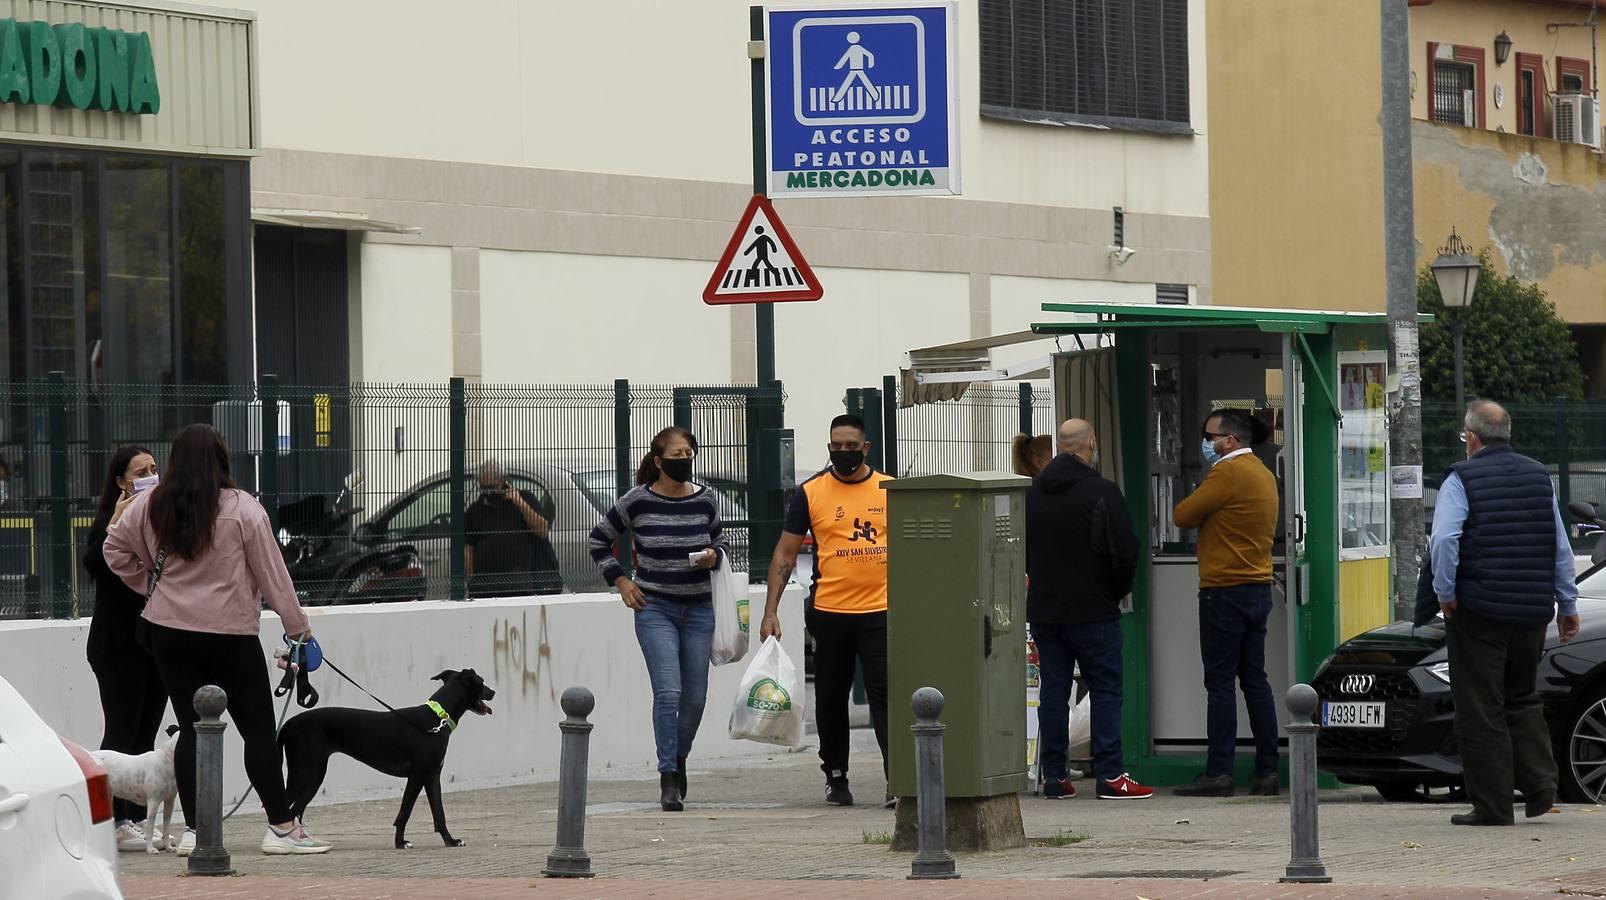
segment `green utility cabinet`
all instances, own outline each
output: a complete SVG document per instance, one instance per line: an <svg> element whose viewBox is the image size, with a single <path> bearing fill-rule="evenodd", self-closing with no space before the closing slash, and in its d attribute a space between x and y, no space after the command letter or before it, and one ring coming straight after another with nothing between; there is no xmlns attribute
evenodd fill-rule
<svg viewBox="0 0 1606 900"><path fill-rule="evenodd" d="M1001 472L904 478L887 482L888 508L890 789L898 797L914 797L916 791L910 698L916 689L930 685L945 697L945 793L952 798L1012 795L1026 788L1026 763L1024 499L1030 480Z"/></svg>

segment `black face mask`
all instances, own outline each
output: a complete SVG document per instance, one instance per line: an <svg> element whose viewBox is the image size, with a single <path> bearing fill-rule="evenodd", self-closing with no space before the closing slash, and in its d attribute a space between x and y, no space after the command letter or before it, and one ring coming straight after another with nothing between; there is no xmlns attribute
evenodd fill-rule
<svg viewBox="0 0 1606 900"><path fill-rule="evenodd" d="M863 450L831 450L830 457L832 466L838 474L844 477L854 475L865 462L865 454Z"/></svg>
<svg viewBox="0 0 1606 900"><path fill-rule="evenodd" d="M690 481L694 461L690 458L666 458L660 460L659 466L663 474L673 481L683 484Z"/></svg>

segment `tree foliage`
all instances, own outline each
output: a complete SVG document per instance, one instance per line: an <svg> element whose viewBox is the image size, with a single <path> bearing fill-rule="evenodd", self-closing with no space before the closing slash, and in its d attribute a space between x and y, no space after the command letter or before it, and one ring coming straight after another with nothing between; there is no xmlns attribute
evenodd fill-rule
<svg viewBox="0 0 1606 900"><path fill-rule="evenodd" d="M1479 254L1482 269L1469 310L1445 310L1432 270L1423 266L1418 279L1418 311L1436 316L1419 329L1424 401L1453 402L1455 396L1453 340L1449 316L1465 316L1463 348L1465 394L1469 399L1483 397L1504 403L1582 399L1585 379L1569 329L1537 284L1524 284L1514 277L1498 275L1490 264L1487 250Z"/></svg>

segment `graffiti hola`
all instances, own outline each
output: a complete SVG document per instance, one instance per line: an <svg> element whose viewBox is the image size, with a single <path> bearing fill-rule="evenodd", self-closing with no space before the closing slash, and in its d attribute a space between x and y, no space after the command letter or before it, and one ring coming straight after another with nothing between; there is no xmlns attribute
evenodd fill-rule
<svg viewBox="0 0 1606 900"><path fill-rule="evenodd" d="M542 685L542 670L544 666L546 678L546 689L550 700L557 697L552 683L551 654L548 638L547 610L543 606L539 613L537 632L532 638L528 627L527 612L522 613L518 624L506 619L494 624L492 628L492 655L494 676L501 683L503 668L507 669L508 675L519 679L521 695L528 696L532 689L538 692Z"/></svg>

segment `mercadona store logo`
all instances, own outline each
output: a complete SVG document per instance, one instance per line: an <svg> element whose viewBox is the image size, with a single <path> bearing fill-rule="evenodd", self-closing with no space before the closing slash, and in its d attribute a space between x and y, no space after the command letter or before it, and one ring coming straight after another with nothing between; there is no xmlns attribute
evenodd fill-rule
<svg viewBox="0 0 1606 900"><path fill-rule="evenodd" d="M756 683L748 693L747 707L757 713L769 715L790 711L792 704L789 693L772 679L765 678Z"/></svg>

